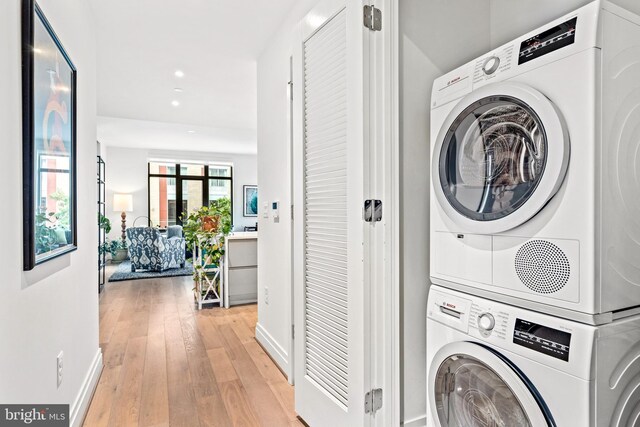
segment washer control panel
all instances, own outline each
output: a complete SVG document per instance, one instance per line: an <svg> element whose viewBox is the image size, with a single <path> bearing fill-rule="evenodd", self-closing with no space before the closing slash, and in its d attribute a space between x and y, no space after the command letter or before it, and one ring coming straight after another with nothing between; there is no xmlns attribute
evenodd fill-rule
<svg viewBox="0 0 640 427"><path fill-rule="evenodd" d="M472 303L469 315L469 327L473 329L477 329L481 336L487 338L491 335L503 340L507 338L507 330L509 322L509 313L500 310L490 306L482 306L477 303Z"/></svg>
<svg viewBox="0 0 640 427"><path fill-rule="evenodd" d="M486 76L494 73L498 68L500 63L500 58L496 56L492 56L487 59L486 59L482 68L482 70Z"/></svg>
<svg viewBox="0 0 640 427"><path fill-rule="evenodd" d="M490 313L483 313L478 316L477 324L478 322L478 329L488 332L493 330L495 326L495 320L494 316Z"/></svg>
<svg viewBox="0 0 640 427"><path fill-rule="evenodd" d="M473 79L473 85L479 84L492 79L496 76L511 69L512 68L514 52L514 45L509 45L504 47L500 50L496 51L476 60L474 68Z"/></svg>

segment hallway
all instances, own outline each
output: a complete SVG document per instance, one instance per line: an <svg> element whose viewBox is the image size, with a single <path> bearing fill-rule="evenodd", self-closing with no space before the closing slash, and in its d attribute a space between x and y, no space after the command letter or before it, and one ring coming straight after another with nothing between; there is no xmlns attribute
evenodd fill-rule
<svg viewBox="0 0 640 427"><path fill-rule="evenodd" d="M103 351L104 369L84 423L85 426L302 426L295 413L293 388L255 340L254 333L257 317L257 305L238 306L227 310L218 308L195 311L191 295L191 277L171 278L108 283L100 299L100 345Z"/></svg>

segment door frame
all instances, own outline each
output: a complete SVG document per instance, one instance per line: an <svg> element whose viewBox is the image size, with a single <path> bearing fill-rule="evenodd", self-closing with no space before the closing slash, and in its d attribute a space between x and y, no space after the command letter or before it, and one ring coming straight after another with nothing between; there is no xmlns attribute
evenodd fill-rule
<svg viewBox="0 0 640 427"><path fill-rule="evenodd" d="M287 112L289 147L288 155L289 157L288 162L290 206L288 206L290 220L289 224L290 246L289 260L290 264L290 307L289 322L291 326L291 333L288 350L289 352L287 371L287 377L289 384L295 385L295 288L295 265L296 259L294 250L296 242L296 237L295 232L296 228L295 205L295 183L294 162L295 158L294 145L295 138L294 135L295 130L294 119L294 64L293 53L291 52L288 58L289 80L287 83L287 97L288 107Z"/></svg>
<svg viewBox="0 0 640 427"><path fill-rule="evenodd" d="M383 323L374 327L375 338L380 344L372 348L372 386L383 388L383 407L373 418L372 425L377 427L400 426L403 391L401 385L401 367L402 363L400 349L401 325L400 316L400 178L399 91L399 0L370 0L362 3L372 5L382 11L382 32L370 32L369 45L370 55L370 82L371 104L369 114L370 137L376 148L375 163L381 172L371 176L370 180L376 182L375 191L370 197L383 199L383 229L376 229L377 223L372 228L371 236L377 247L383 248L374 254L372 267L385 266L372 274L371 286L373 311L372 319L384 319Z"/></svg>

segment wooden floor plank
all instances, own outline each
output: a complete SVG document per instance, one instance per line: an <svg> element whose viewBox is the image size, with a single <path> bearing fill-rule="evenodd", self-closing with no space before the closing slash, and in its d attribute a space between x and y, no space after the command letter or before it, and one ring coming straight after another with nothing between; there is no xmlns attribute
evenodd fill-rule
<svg viewBox="0 0 640 427"><path fill-rule="evenodd" d="M120 382L121 386L117 390L115 398L112 405L111 415L109 421L109 426L117 427L126 426L134 426L138 425L142 388L142 382L146 348L146 337L136 337L128 340L125 356L123 363Z"/></svg>
<svg viewBox="0 0 640 427"><path fill-rule="evenodd" d="M225 325L220 328L224 339L231 350L231 361L247 393L248 399L252 406L262 425L268 426L287 425L290 421L285 413L281 408L280 404L267 383L267 380L263 377L233 329L230 325Z"/></svg>
<svg viewBox="0 0 640 427"><path fill-rule="evenodd" d="M257 321L257 305L249 305L223 309L218 307L197 310L193 302L190 276L107 283L100 299L100 339L105 366L84 423L88 427L118 426L169 427L194 426L266 426L273 427L301 425L295 416L292 387L255 340L255 325Z"/></svg>
<svg viewBox="0 0 640 427"><path fill-rule="evenodd" d="M242 314L239 314L231 318L230 325L242 343L251 342L255 340L255 331L248 327L248 326L245 322Z"/></svg>
<svg viewBox="0 0 640 427"><path fill-rule="evenodd" d="M270 357L266 354L261 346L254 340L247 342L243 344L245 348L259 371L262 377L271 382L282 382L287 383L287 379L283 374L276 366Z"/></svg>
<svg viewBox="0 0 640 427"><path fill-rule="evenodd" d="M108 426L109 420L111 413L112 405L118 389L120 379L121 365L110 368L106 366L103 370L94 395L92 402L85 418L85 426L99 427Z"/></svg>
<svg viewBox="0 0 640 427"><path fill-rule="evenodd" d="M234 381L229 381L222 384L221 389L225 407L234 427L247 427L258 426L260 425L247 399L247 396L242 384L239 380Z"/></svg>
<svg viewBox="0 0 640 427"><path fill-rule="evenodd" d="M281 405L281 407L291 421L297 420L297 415L295 411L294 394L294 387L288 383L280 381L274 382L269 382L269 386Z"/></svg>
<svg viewBox="0 0 640 427"><path fill-rule="evenodd" d="M124 303L123 299L117 299L111 303L102 305L100 306L107 308L100 319L99 343L108 343L114 331Z"/></svg>
<svg viewBox="0 0 640 427"><path fill-rule="evenodd" d="M142 384L142 396L139 425L147 427L165 425L169 425L169 411L167 375L167 365L164 332L156 333L148 336L145 363Z"/></svg>
<svg viewBox="0 0 640 427"><path fill-rule="evenodd" d="M215 348L207 351L210 363L213 369L216 380L219 384L228 381L234 381L239 379L226 351L224 348Z"/></svg>
<svg viewBox="0 0 640 427"><path fill-rule="evenodd" d="M106 367L111 368L117 366L121 366L123 362L124 356L129 338L131 322L130 320L119 320L116 325L112 336L108 344L103 346L103 362Z"/></svg>
<svg viewBox="0 0 640 427"><path fill-rule="evenodd" d="M201 426L226 427L231 427L233 424L230 419L221 394L220 395L204 396L197 398L198 413Z"/></svg>
<svg viewBox="0 0 640 427"><path fill-rule="evenodd" d="M199 331L204 345L207 350L219 348L223 348L223 342L221 337L216 326L212 322L209 315L203 315L205 314L196 316Z"/></svg>

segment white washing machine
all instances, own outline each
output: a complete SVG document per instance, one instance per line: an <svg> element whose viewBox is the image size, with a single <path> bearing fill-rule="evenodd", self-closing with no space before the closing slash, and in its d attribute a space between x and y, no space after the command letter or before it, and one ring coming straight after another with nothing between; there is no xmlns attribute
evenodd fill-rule
<svg viewBox="0 0 640 427"><path fill-rule="evenodd" d="M431 282L588 323L601 324L616 319L617 311L640 306L640 17L609 3L596 1L452 71L434 82L432 99L431 172Z"/></svg>
<svg viewBox="0 0 640 427"><path fill-rule="evenodd" d="M640 427L640 316L633 316L600 326L587 325L492 301L432 285L429 295L427 311L427 425L431 427L526 427Z"/></svg>

